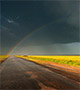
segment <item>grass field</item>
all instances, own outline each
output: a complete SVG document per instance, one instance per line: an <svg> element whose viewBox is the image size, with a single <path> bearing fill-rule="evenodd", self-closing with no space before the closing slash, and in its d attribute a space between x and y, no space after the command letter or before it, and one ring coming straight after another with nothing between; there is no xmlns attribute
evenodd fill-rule
<svg viewBox="0 0 80 90"><path fill-rule="evenodd" d="M57 63L71 66L75 66L80 67L80 56L16 56L19 57L26 59L29 59L37 61L45 61L48 62L46 61Z"/></svg>
<svg viewBox="0 0 80 90"><path fill-rule="evenodd" d="M5 62L6 58L10 57L8 56L10 55L0 55L0 65L4 60Z"/></svg>

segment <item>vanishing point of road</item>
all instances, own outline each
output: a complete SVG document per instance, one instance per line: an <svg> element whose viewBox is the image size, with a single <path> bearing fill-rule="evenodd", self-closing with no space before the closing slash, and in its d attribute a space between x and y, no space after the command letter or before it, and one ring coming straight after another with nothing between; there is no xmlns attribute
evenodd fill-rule
<svg viewBox="0 0 80 90"><path fill-rule="evenodd" d="M62 75L56 72L52 71L51 70L47 68L37 64L33 62L28 61L30 60L25 60L20 58L14 57L16 56L12 56L10 57L4 62L0 65L0 90L79 90L79 84L74 82Z"/></svg>

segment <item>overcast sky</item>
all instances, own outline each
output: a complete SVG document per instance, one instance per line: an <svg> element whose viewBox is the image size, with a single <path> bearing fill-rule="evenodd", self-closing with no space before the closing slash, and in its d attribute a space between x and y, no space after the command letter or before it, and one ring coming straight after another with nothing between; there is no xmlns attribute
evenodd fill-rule
<svg viewBox="0 0 80 90"><path fill-rule="evenodd" d="M15 1L4 1L0 2L1 4L1 15L0 13L1 18L0 19L1 23L0 27L1 35L1 50L0 54L6 54L21 40L26 36L26 38L15 48L11 54L33 54L54 55L54 54L58 55L69 54L69 55L76 54L80 54L80 41L79 34L80 36L79 25L80 27L79 18L79 13L80 9L79 8L80 2L76 0L64 0L50 1L46 0L42 1L17 1L13 0ZM28 38L27 36L28 34Z"/></svg>

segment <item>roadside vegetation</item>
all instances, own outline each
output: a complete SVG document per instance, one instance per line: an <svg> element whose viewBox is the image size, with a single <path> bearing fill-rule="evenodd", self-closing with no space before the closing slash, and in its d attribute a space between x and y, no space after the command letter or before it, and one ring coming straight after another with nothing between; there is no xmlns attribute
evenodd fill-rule
<svg viewBox="0 0 80 90"><path fill-rule="evenodd" d="M26 56L16 56L18 57L30 60L37 62L41 61L52 62L56 63L61 64L72 66L80 67L80 56L28 56L24 55Z"/></svg>
<svg viewBox="0 0 80 90"><path fill-rule="evenodd" d="M0 64L6 60L9 56L10 55L0 55Z"/></svg>

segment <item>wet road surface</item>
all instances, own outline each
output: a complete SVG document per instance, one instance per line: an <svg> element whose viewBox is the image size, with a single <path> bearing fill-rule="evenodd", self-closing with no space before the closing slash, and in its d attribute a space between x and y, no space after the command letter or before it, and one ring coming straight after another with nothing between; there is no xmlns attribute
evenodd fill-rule
<svg viewBox="0 0 80 90"><path fill-rule="evenodd" d="M79 89L79 84L78 84L74 82L62 75L56 72L52 71L47 68L44 67L32 62L25 60L12 56L13 57L10 57L4 62L0 65L0 90L79 90L80 88Z"/></svg>

